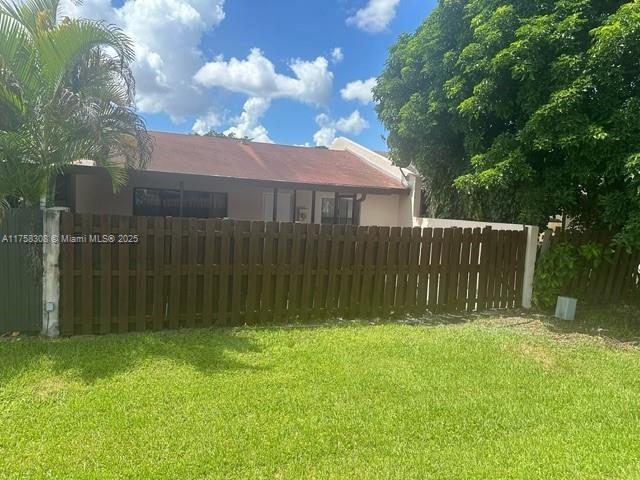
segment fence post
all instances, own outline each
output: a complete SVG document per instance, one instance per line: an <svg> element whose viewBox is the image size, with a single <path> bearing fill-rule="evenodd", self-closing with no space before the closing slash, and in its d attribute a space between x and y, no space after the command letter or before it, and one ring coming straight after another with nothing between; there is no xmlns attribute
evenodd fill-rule
<svg viewBox="0 0 640 480"><path fill-rule="evenodd" d="M536 260L538 243L539 227L535 226L526 226L526 247L524 271L522 298L522 307L529 310L532 306L533 284Z"/></svg>
<svg viewBox="0 0 640 480"><path fill-rule="evenodd" d="M41 334L50 337L55 337L59 336L59 309L60 289L59 268L60 246L60 217L62 212L70 211L68 208L60 207L54 207L43 210L43 234L44 238L43 245L43 262L42 315L42 327Z"/></svg>

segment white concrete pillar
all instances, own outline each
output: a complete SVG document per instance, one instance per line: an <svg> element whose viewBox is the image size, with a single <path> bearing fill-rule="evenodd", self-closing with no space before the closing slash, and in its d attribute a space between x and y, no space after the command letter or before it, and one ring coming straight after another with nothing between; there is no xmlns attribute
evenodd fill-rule
<svg viewBox="0 0 640 480"><path fill-rule="evenodd" d="M535 226L526 226L526 247L524 273L522 297L522 307L529 310L532 306L533 285L538 243L539 227Z"/></svg>
<svg viewBox="0 0 640 480"><path fill-rule="evenodd" d="M60 217L61 213L69 210L68 208L58 207L44 209L43 214L43 261L42 309L42 327L41 334L50 337L57 337L59 334L59 308L60 290L59 275L60 239Z"/></svg>

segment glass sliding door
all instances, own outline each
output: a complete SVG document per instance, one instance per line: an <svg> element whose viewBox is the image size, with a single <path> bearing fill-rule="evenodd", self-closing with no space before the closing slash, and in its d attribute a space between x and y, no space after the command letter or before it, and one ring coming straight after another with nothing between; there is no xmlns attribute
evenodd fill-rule
<svg viewBox="0 0 640 480"><path fill-rule="evenodd" d="M346 224L348 225L357 224L355 212L355 195L338 195L334 198L322 198L321 211L321 224Z"/></svg>

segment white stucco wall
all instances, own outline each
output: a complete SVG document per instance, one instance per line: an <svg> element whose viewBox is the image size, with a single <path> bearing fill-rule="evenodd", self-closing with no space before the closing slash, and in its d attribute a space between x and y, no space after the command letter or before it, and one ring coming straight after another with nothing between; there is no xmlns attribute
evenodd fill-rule
<svg viewBox="0 0 640 480"><path fill-rule="evenodd" d="M452 227L465 228L479 228L492 227L493 230L523 230L526 226L521 224L499 223L472 221L467 220L449 219L421 218L416 217L414 220L414 226L425 228L448 228Z"/></svg>

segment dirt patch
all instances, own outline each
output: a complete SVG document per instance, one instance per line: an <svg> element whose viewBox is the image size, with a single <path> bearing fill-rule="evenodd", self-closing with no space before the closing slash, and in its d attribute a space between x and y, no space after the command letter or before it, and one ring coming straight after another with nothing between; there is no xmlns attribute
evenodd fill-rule
<svg viewBox="0 0 640 480"><path fill-rule="evenodd" d="M554 370L558 365L557 358L551 350L542 346L526 343L519 343L510 349L517 355L535 362L546 370Z"/></svg>
<svg viewBox="0 0 640 480"><path fill-rule="evenodd" d="M49 377L36 382L32 388L35 395L44 398L55 397L67 393L72 390L75 390L78 386L76 383L72 382L65 378L56 376L57 377Z"/></svg>

